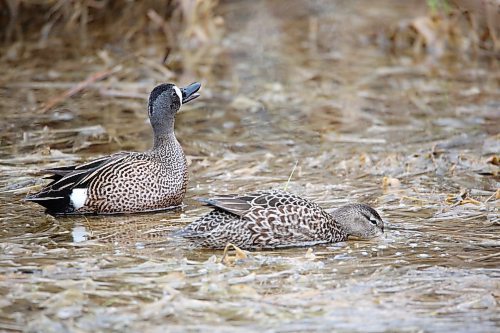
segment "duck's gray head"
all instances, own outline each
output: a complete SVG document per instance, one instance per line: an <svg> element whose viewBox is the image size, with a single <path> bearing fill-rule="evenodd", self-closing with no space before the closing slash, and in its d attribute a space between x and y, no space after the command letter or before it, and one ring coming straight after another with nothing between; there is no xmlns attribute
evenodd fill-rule
<svg viewBox="0 0 500 333"><path fill-rule="evenodd" d="M179 88L175 85L170 83L158 85L152 91L149 97L148 110L151 124L156 134L166 133L173 130L173 123L175 115L179 110L182 105L200 96L197 92L200 88L201 84L197 82L189 85L183 88Z"/></svg>
<svg viewBox="0 0 500 333"><path fill-rule="evenodd" d="M382 235L384 231L384 222L376 210L367 205L358 203L354 204L349 204L343 206L330 213L348 236L364 239L370 239Z"/></svg>

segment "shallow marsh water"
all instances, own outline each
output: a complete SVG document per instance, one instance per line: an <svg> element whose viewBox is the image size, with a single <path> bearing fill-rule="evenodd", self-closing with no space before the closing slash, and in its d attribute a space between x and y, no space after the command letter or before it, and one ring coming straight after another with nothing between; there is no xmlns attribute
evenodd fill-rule
<svg viewBox="0 0 500 333"><path fill-rule="evenodd" d="M190 183L184 208L167 212L139 215L54 218L45 215L40 207L21 201L27 191L41 184L32 173L41 168L99 156L119 150L145 150L151 141L144 96L164 75L127 62L120 71L139 72L137 81L105 81L42 115L38 105L104 66L94 57L53 62L37 59L35 67L26 60L11 66L1 64L6 73L16 73L15 80L1 81L0 244L0 331L130 331L157 332L190 330L243 331L306 331L491 332L500 330L500 264L498 155L500 146L498 130L500 102L498 64L488 58L437 60L430 57L390 56L368 41L368 36L384 23L426 12L417 3L383 2L290 2L285 11L277 1L227 3L218 8L225 19L226 34L213 59L203 59L174 80L187 84L203 72L201 98L186 106L177 118L176 131L190 162ZM223 251L198 250L181 241L169 238L169 234L209 210L197 204L194 198L216 193L252 191L259 188L284 188L294 165L298 164L287 189L332 208L355 200L375 206L389 225L382 239L348 242L305 249L253 252L245 259L231 257L222 262ZM109 97L111 90L134 91L134 98ZM54 81L66 83L47 90L33 83L33 78L49 87ZM150 44L146 53L160 59L160 50Z"/></svg>

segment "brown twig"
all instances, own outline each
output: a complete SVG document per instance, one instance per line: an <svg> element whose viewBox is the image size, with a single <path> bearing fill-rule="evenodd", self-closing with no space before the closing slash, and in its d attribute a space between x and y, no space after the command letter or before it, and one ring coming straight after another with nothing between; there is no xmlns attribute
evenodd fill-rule
<svg viewBox="0 0 500 333"><path fill-rule="evenodd" d="M64 93L49 100L40 111L41 113L45 113L68 98L80 92L90 85L95 82L103 79L117 72L121 69L121 66L116 66L111 69L97 72L93 74L88 77L83 81L79 83L75 86L65 91Z"/></svg>

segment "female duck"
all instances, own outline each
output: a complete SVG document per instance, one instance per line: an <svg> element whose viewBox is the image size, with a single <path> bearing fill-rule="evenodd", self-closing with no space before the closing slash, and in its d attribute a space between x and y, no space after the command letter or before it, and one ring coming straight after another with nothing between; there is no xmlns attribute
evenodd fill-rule
<svg viewBox="0 0 500 333"><path fill-rule="evenodd" d="M48 214L104 214L141 212L165 209L180 205L185 195L188 178L186 158L182 149L174 134L174 124L175 116L182 104L197 98L200 83L194 83L181 89L173 84L162 84L154 88L150 95L148 106L149 116L154 134L154 144L151 150L143 153L131 152L121 152L82 164L44 170L51 175L52 182L38 192L27 196L26 200L35 202L47 208Z"/></svg>
<svg viewBox="0 0 500 333"><path fill-rule="evenodd" d="M284 191L270 190L243 195L224 195L208 199L199 200L213 207L212 211L174 234L174 236L186 238L198 246L210 248L224 248L229 242L243 249L263 249L306 246L344 241L350 236L367 239L382 235L384 228L384 224L379 214L372 208L363 204L349 204L341 207L329 214L315 203Z"/></svg>

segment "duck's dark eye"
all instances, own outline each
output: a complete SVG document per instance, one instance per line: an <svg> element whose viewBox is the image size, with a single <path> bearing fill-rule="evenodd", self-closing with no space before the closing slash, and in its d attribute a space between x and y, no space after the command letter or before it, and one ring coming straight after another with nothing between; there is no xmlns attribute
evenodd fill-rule
<svg viewBox="0 0 500 333"><path fill-rule="evenodd" d="M373 225L377 225L378 221L376 219L372 218L369 219L369 220Z"/></svg>

